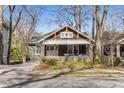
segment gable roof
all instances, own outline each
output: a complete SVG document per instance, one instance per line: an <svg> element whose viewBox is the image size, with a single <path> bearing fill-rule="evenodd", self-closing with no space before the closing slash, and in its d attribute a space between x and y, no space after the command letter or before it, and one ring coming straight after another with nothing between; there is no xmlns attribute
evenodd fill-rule
<svg viewBox="0 0 124 93"><path fill-rule="evenodd" d="M115 45L123 41L124 41L124 38L115 43Z"/></svg>
<svg viewBox="0 0 124 93"><path fill-rule="evenodd" d="M47 35L38 41L39 42L41 42L45 39L54 34L62 29L65 29L63 28L68 27L81 35L85 37L94 42L96 41L94 40L81 32L68 25L66 25L62 27L52 32L51 32Z"/></svg>
<svg viewBox="0 0 124 93"><path fill-rule="evenodd" d="M104 32L102 41L104 39L103 43L104 41L104 43L109 45L110 44L116 45L117 44L123 41L124 41L124 33L122 32L106 32L108 31Z"/></svg>
<svg viewBox="0 0 124 93"><path fill-rule="evenodd" d="M120 37L118 37L116 42L115 45L123 41L124 41L124 33L123 33L118 36Z"/></svg>
<svg viewBox="0 0 124 93"><path fill-rule="evenodd" d="M113 42L114 46L115 45L123 41L124 39L124 33L117 33L119 34L115 34L112 40L114 40L110 42Z"/></svg>

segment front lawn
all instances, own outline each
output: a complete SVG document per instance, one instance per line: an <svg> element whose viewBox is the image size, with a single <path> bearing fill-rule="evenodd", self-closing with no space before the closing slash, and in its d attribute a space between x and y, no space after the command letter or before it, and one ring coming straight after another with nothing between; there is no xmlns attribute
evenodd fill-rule
<svg viewBox="0 0 124 93"><path fill-rule="evenodd" d="M124 73L123 71L120 71L119 67L118 70L116 66L116 68L112 67L114 68L109 68L107 67L103 64L94 63L89 61L90 62L84 61L86 62L80 61L65 61L61 62L61 61L54 59L50 59L44 58L42 59L40 64L32 68L33 73L31 73L27 74L34 77L47 76L106 76L117 75L121 75L119 74L123 75Z"/></svg>

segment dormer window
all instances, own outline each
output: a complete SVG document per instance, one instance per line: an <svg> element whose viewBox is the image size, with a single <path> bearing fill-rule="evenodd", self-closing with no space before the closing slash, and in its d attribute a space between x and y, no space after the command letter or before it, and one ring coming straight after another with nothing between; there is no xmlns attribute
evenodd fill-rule
<svg viewBox="0 0 124 93"><path fill-rule="evenodd" d="M70 34L66 33L65 33L66 37Z"/></svg>
<svg viewBox="0 0 124 93"><path fill-rule="evenodd" d="M73 38L73 33L71 32L61 32L60 34L60 38Z"/></svg>

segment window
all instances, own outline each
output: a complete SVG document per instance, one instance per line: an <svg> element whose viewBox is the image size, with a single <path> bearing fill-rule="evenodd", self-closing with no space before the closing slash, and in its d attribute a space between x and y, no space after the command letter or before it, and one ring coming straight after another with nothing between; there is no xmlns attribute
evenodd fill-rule
<svg viewBox="0 0 124 93"><path fill-rule="evenodd" d="M40 54L41 53L41 49L40 46L37 46L37 54Z"/></svg>
<svg viewBox="0 0 124 93"><path fill-rule="evenodd" d="M71 32L61 32L60 34L60 38L73 38L73 33Z"/></svg>
<svg viewBox="0 0 124 93"><path fill-rule="evenodd" d="M66 37L67 37L69 33L65 33Z"/></svg>
<svg viewBox="0 0 124 93"><path fill-rule="evenodd" d="M48 45L47 47L46 45L46 50L49 51L50 51L54 50L54 46L50 45Z"/></svg>
<svg viewBox="0 0 124 93"><path fill-rule="evenodd" d="M78 45L74 45L74 55L77 56L78 55L78 51L79 47Z"/></svg>
<svg viewBox="0 0 124 93"><path fill-rule="evenodd" d="M54 46L50 46L50 50L54 50Z"/></svg>
<svg viewBox="0 0 124 93"><path fill-rule="evenodd" d="M109 51L110 53L110 48L108 46L104 46L104 52L103 50L104 54L104 55L108 56Z"/></svg>
<svg viewBox="0 0 124 93"><path fill-rule="evenodd" d="M46 49L49 50L49 46L46 46Z"/></svg>
<svg viewBox="0 0 124 93"><path fill-rule="evenodd" d="M79 45L79 55L86 55L86 49L87 51L86 46L86 45Z"/></svg>

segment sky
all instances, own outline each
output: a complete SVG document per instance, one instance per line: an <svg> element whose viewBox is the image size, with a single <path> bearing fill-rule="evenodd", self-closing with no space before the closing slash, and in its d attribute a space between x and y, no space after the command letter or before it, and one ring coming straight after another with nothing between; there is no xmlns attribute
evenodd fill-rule
<svg viewBox="0 0 124 93"><path fill-rule="evenodd" d="M43 12L42 10L43 13L40 17L40 19L37 26L36 30L39 32L44 32L42 33L50 32L58 28L59 27L55 24L48 25L50 18L51 20L54 16L56 14L52 12L55 10L58 10L56 9L60 6L49 5L51 6L41 6L46 8ZM110 5L108 11L108 15L110 13L119 12L123 10L124 10L124 6L120 5ZM91 21L89 21L89 25L88 29L86 29L90 34L91 30ZM102 12L103 10L103 5L101 8ZM82 28L82 33L84 31Z"/></svg>
<svg viewBox="0 0 124 93"><path fill-rule="evenodd" d="M36 28L36 31L41 33L45 33L50 32L59 28L56 24L49 24L50 20L54 18L56 14L54 11L56 11L59 6L60 5L43 5L39 6L36 7L43 7L39 9L41 9L38 21ZM120 13L123 9L124 12L124 4L123 6L121 5L110 5L108 10L108 14L116 12ZM91 26L92 23L90 19L88 22L88 25L85 31L84 30L83 28L82 31L83 32L88 31L86 32L91 33L92 25ZM101 6L101 10L103 13L103 6ZM7 11L6 13L3 14L6 15L7 15ZM91 18L91 11L89 15L90 15ZM109 22L111 20L108 20L108 24ZM91 6L88 6L89 9ZM109 19L108 17L107 19Z"/></svg>
<svg viewBox="0 0 124 93"><path fill-rule="evenodd" d="M38 24L36 28L36 31L45 33L50 32L58 28L57 25L53 24L50 24L50 20L54 18L55 14L53 11L58 10L56 9L60 6L56 6L52 5L54 6L50 5L51 6L46 5L48 6L41 6L45 8L46 9L44 9L40 12L44 12L40 14L42 15L40 15Z"/></svg>

